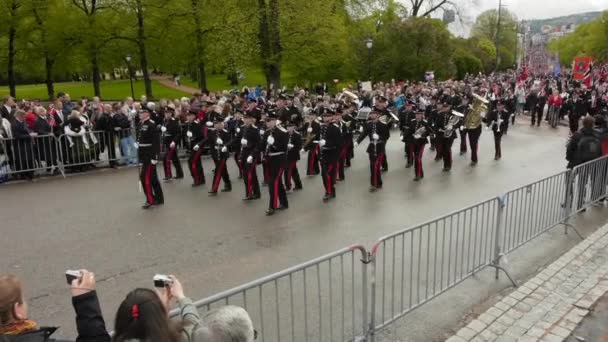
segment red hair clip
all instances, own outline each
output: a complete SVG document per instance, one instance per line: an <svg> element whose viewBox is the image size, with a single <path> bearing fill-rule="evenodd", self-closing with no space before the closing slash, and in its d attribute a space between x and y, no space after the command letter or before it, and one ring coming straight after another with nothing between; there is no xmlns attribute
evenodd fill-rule
<svg viewBox="0 0 608 342"><path fill-rule="evenodd" d="M134 304L131 309L131 315L133 319L138 319L139 317L139 308L137 304Z"/></svg>

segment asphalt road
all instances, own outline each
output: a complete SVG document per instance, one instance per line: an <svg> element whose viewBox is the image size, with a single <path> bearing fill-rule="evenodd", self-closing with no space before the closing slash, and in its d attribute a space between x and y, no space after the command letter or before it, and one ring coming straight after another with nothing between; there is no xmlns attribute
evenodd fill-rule
<svg viewBox="0 0 608 342"><path fill-rule="evenodd" d="M419 183L412 182L414 170L404 168L403 147L395 130L388 146L389 172L384 174L384 189L374 194L368 193L369 167L364 145L357 149L353 167L347 170L346 181L338 185L336 200L327 204L322 203L323 188L320 177L304 178L304 191L289 195L290 209L271 217L264 216L268 198L266 187L260 202L242 203L243 186L238 178L233 160L228 164L234 191L209 198L206 188L190 188L190 178L163 184L166 205L146 212L139 208L145 198L139 191L136 169L107 170L81 175L0 186L0 215L3 238L0 243L2 272L16 273L24 279L32 318L45 325L61 325L60 336L74 336L74 318L63 273L67 269L87 268L96 272L102 308L110 327L116 309L126 293L136 287L150 287L154 273L175 273L182 281L189 296L198 299L283 269L355 243L360 243L368 247L379 237L447 213L563 170L567 128L530 127L522 118L503 140L503 160L493 161L494 152L492 132L483 131L480 147L480 162L475 168L470 167L468 158L457 155L458 139L454 145L454 164L451 174L441 173L442 163L431 161L435 153L424 152L425 179ZM209 181L212 165L208 159L203 165Z"/></svg>

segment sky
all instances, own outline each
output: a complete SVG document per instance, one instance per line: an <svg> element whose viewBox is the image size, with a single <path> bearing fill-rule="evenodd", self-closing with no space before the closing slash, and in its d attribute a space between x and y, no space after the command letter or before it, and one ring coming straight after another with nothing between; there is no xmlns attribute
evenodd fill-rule
<svg viewBox="0 0 608 342"><path fill-rule="evenodd" d="M608 10L608 0L502 0L502 4L510 11L514 12L519 19L543 19L593 11L597 11ZM482 12L489 9L498 8L499 0L457 0L457 3L466 3L467 5L464 11L467 17L465 21L473 22L476 16ZM465 27L457 23L450 25L450 29L454 34L467 36L470 29L470 24ZM408 4L409 0L401 0L404 4Z"/></svg>

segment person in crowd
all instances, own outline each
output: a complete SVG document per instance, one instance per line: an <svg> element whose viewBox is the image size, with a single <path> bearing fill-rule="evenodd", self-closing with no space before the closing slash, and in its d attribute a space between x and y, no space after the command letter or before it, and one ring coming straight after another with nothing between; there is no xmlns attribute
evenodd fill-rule
<svg viewBox="0 0 608 342"><path fill-rule="evenodd" d="M113 106L112 126L120 141L120 147L122 158L121 163L125 165L132 165L137 164L137 152L134 147L135 142L131 133L131 124L127 115L122 109L120 103L115 103Z"/></svg>
<svg viewBox="0 0 608 342"><path fill-rule="evenodd" d="M34 154L32 142L32 138L38 135L29 129L26 124L25 121L26 112L22 110L17 110L15 117L15 121L11 129L13 137L12 146L12 161L11 168L20 173L19 177L29 180L32 180L34 175Z"/></svg>
<svg viewBox="0 0 608 342"><path fill-rule="evenodd" d="M16 104L14 98L10 96L6 96L2 98L2 107L0 107L0 114L2 118L7 119L11 123L14 119L14 115Z"/></svg>
<svg viewBox="0 0 608 342"><path fill-rule="evenodd" d="M160 147L160 133L155 123L150 120L150 115L148 111L141 111L139 114L141 123L137 135L137 143L133 145L138 149L138 157L141 162L140 176L140 180L146 200L142 208L145 209L164 204L164 195L158 178L156 165L159 159Z"/></svg>
<svg viewBox="0 0 608 342"><path fill-rule="evenodd" d="M117 163L115 143L115 137L116 137L113 117L114 113L112 111L112 105L108 104L103 105L103 106L95 124L95 131L101 131L100 144L100 152L104 153L107 147L109 166L113 168L117 167Z"/></svg>
<svg viewBox="0 0 608 342"><path fill-rule="evenodd" d="M256 339L257 334L253 327L253 323L247 311L240 307L234 306L225 306L210 311L203 316L201 326L195 330L193 337L193 341L200 342L252 342Z"/></svg>
<svg viewBox="0 0 608 342"><path fill-rule="evenodd" d="M74 104L72 103L70 95L62 92L58 93L58 99L60 99L63 105L62 108L63 113L66 118L71 115L72 112L74 108Z"/></svg>
<svg viewBox="0 0 608 342"><path fill-rule="evenodd" d="M53 174L56 169L57 163L57 157L56 141L53 136L51 119L44 107L39 106L34 109L37 118L35 119L33 131L39 136L36 139L36 149L35 149L39 161L44 161L49 172Z"/></svg>
<svg viewBox="0 0 608 342"><path fill-rule="evenodd" d="M568 162L567 169L573 169L577 166L593 160L602 156L602 145L599 134L594 129L595 119L591 116L586 116L583 120L583 126L581 130L572 135L568 142L566 152L566 159ZM578 177L578 198L576 202L576 209L582 209L586 196L586 190L587 182L595 175L589 168L581 168L578 174L574 174L573 177ZM591 179L592 183L595 180Z"/></svg>

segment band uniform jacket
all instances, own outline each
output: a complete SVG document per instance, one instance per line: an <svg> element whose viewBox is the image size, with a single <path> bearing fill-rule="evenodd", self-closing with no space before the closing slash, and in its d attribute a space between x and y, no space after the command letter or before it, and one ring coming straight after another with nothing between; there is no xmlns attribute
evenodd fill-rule
<svg viewBox="0 0 608 342"><path fill-rule="evenodd" d="M290 149L288 149L288 153L287 157L288 161L296 161L300 160L300 151L302 148L303 141L302 140L302 136L298 131L294 130L292 133L288 133L288 144L292 144L294 146Z"/></svg>
<svg viewBox="0 0 608 342"><path fill-rule="evenodd" d="M158 156L160 151L160 138L158 129L156 125L153 121L148 119L144 122L140 124L137 139L138 147L138 155L140 162L144 163L153 160L158 160Z"/></svg>
<svg viewBox="0 0 608 342"><path fill-rule="evenodd" d="M180 129L178 120L174 118L170 118L165 121L166 132L164 134L164 143L168 145L172 142L174 142L178 144L180 137Z"/></svg>
<svg viewBox="0 0 608 342"><path fill-rule="evenodd" d="M325 140L325 146L320 147L321 153L321 160L331 163L337 161L339 154L339 150L342 144L342 137L341 132L339 128L333 124L323 124L320 128L319 141Z"/></svg>
<svg viewBox="0 0 608 342"><path fill-rule="evenodd" d="M203 143L204 139L203 133L203 129L199 122L195 120L195 121L191 122L187 122L184 127L186 134L185 132L186 137L185 138L186 146L189 151L193 151L194 146L199 145L199 148L202 148ZM190 132L192 136L188 138L188 132Z"/></svg>
<svg viewBox="0 0 608 342"><path fill-rule="evenodd" d="M258 127L252 125L250 126L245 126L241 128L241 139L239 139L239 143L241 143L241 152L240 154L241 162L246 162L247 158L250 156L257 158L259 157L259 148L261 144L261 138ZM246 139L246 144L242 144L242 139Z"/></svg>
<svg viewBox="0 0 608 342"><path fill-rule="evenodd" d="M289 139L289 135L286 129L278 125L267 131L268 135L267 134L266 139L271 135L274 139L274 144L270 145L266 143L265 153L268 160L276 158L282 158L283 164L287 161L288 145Z"/></svg>
<svg viewBox="0 0 608 342"><path fill-rule="evenodd" d="M366 152L369 154L373 154L378 155L386 152L385 150L386 142L390 136L389 132L390 126L378 120L376 121L369 121L363 126L364 130L362 134L358 137L357 142L360 143L368 136L370 141ZM373 138L373 133L378 134L379 138L376 142Z"/></svg>
<svg viewBox="0 0 608 342"><path fill-rule="evenodd" d="M510 117L510 115L508 111L504 110L500 112L496 109L495 109L488 114L484 120L489 127L491 127L492 131L494 132L498 132L498 128L497 121L499 114L502 121L500 127L500 131L503 132L507 129L508 125L508 120Z"/></svg>
<svg viewBox="0 0 608 342"><path fill-rule="evenodd" d="M221 151L224 146L228 147L229 143L231 139L230 132L225 129L215 129L210 131L209 129L207 139L213 159L227 159L229 156L229 151L223 152ZM218 144L218 138L221 139L222 144Z"/></svg>
<svg viewBox="0 0 608 342"><path fill-rule="evenodd" d="M404 141L409 138L410 138L412 134L410 133L411 129L411 125L412 119L414 119L415 114L411 111L406 111L404 110L399 113L399 128L404 138Z"/></svg>
<svg viewBox="0 0 608 342"><path fill-rule="evenodd" d="M446 134L448 124L452 116L451 112L440 112L438 118L436 126L436 131L438 136L446 138L445 137L445 132ZM452 128L453 132L450 138L451 139L455 139L456 135L455 132L460 126L462 122L460 119Z"/></svg>
<svg viewBox="0 0 608 342"><path fill-rule="evenodd" d="M304 141L309 143L307 145L303 146L306 151L308 151L312 150L315 146L314 141L318 141L320 140L320 136L321 126L317 121L311 121L313 122L308 122L304 124L302 132L303 138L304 136ZM307 132L309 127L312 127L312 131L311 133ZM309 136L313 136L310 139Z"/></svg>
<svg viewBox="0 0 608 342"><path fill-rule="evenodd" d="M415 119L412 119L410 125L411 128L410 133L411 133L410 138L415 144L419 145L428 143L428 137L433 133L433 129L427 121L423 119L419 121ZM415 136L417 131L423 127L426 128L424 133L418 138Z"/></svg>

